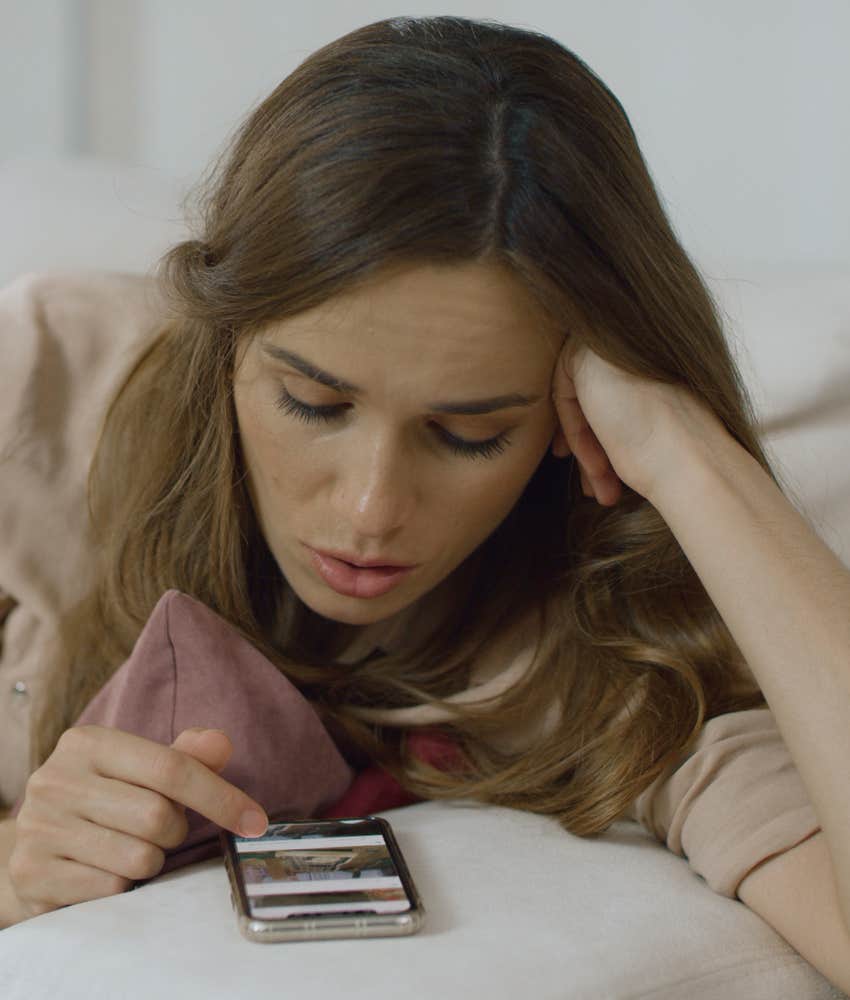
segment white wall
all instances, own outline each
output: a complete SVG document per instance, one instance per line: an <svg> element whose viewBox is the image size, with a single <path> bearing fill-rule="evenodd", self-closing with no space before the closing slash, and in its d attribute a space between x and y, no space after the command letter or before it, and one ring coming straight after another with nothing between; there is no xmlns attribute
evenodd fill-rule
<svg viewBox="0 0 850 1000"><path fill-rule="evenodd" d="M850 58L850 0L507 0L485 3L458 0L448 9L459 16L492 18L550 33L590 64L624 104L682 243L699 259L720 262L806 263L815 266L850 262ZM401 13L446 14L444 3L419 3L407 8L382 0L294 3L278 0L43 0L30 4L3 0L0 45L0 113L3 123L1 154L88 152L186 177L198 174L247 112L304 58L321 45L361 25Z"/></svg>
<svg viewBox="0 0 850 1000"><path fill-rule="evenodd" d="M80 0L38 0L33 4L19 0L0 0L0 149L1 157L22 153L82 152L80 113L84 104L83 83L80 71L81 41L79 29L81 22L79 15Z"/></svg>

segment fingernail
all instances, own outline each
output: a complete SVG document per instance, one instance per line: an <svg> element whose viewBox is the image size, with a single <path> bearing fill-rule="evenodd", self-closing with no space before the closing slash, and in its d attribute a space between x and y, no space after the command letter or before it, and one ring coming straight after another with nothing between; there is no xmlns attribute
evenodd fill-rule
<svg viewBox="0 0 850 1000"><path fill-rule="evenodd" d="M239 822L240 835L247 837L258 837L265 833L268 825L266 817L261 813L255 810L248 810L241 815Z"/></svg>

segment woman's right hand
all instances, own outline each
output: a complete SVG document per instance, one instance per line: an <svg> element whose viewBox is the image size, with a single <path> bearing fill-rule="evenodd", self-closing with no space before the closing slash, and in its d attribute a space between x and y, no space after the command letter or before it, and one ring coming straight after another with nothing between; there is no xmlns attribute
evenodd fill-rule
<svg viewBox="0 0 850 1000"><path fill-rule="evenodd" d="M16 821L15 842L8 864L9 881L20 905L21 921L70 904L121 893L137 881L158 875L165 861L164 849L178 848L189 830L184 808L189 807L224 828L244 836L259 836L269 823L264 810L253 799L218 775L234 750L227 735L217 730L187 729L169 747L117 729L98 726L79 726L64 731L50 757L30 776ZM244 814L253 811L261 814L256 826L245 827Z"/></svg>

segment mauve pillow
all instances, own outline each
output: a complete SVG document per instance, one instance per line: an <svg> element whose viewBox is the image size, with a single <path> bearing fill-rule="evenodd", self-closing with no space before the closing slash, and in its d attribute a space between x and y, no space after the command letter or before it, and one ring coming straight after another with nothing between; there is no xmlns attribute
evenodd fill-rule
<svg viewBox="0 0 850 1000"><path fill-rule="evenodd" d="M74 725L92 724L120 729L169 746L184 729L198 727L222 729L235 746L231 758L219 774L259 802L269 815L298 819L319 816L344 796L355 776L312 706L281 672L222 618L198 600L174 588L161 596L128 658L86 707ZM187 807L188 833L180 847L168 850L161 873L220 854L217 824ZM24 797L15 806L16 814Z"/></svg>

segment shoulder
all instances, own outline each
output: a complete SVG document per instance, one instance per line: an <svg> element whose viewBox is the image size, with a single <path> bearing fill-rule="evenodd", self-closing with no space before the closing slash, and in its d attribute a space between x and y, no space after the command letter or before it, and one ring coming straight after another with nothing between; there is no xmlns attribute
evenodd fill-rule
<svg viewBox="0 0 850 1000"><path fill-rule="evenodd" d="M153 276L93 270L31 272L22 274L0 289L0 335L5 360L27 359L53 339L69 348L77 344L83 353L93 344L120 347L122 343L142 335L161 320L165 311L165 304L159 284Z"/></svg>
<svg viewBox="0 0 850 1000"><path fill-rule="evenodd" d="M157 280L153 275L82 269L78 270L51 270L23 272L0 288L0 306L6 314L22 313L39 306L55 310L71 309L78 312L94 306L110 305L118 312L130 313L147 299L154 303L160 298Z"/></svg>
<svg viewBox="0 0 850 1000"><path fill-rule="evenodd" d="M164 301L154 277L101 271L49 271L25 273L0 289L0 449L0 457L7 460L24 440L49 438L51 432L68 434L69 421L92 419L132 357L166 315Z"/></svg>
<svg viewBox="0 0 850 1000"><path fill-rule="evenodd" d="M105 405L139 349L161 323L165 311L155 279L146 276L97 271L50 271L23 274L0 290L0 477L0 522L4 527L4 541L0 561L0 588L20 600L26 594L42 608L56 608L62 595L76 594L88 562L86 479Z"/></svg>

